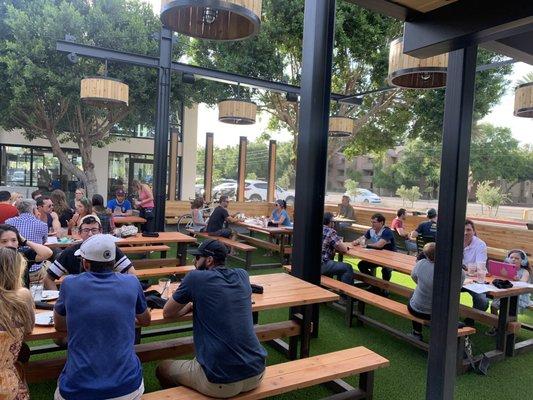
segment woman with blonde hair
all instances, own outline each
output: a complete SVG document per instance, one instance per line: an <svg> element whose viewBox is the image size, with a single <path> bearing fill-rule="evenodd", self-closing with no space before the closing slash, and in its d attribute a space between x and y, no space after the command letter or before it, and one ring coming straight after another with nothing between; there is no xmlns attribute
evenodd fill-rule
<svg viewBox="0 0 533 400"><path fill-rule="evenodd" d="M10 203L14 206L16 206L16 203L24 198L22 194L17 192L12 192L11 195L10 199Z"/></svg>
<svg viewBox="0 0 533 400"><path fill-rule="evenodd" d="M22 286L22 280L23 272L26 268L26 262L23 256L14 249L9 247L1 247L0 252L0 305L0 361L0 398L7 400L25 400L30 398L27 385L23 378L22 368L17 359L25 336L32 332L34 325L33 301L30 291Z"/></svg>
<svg viewBox="0 0 533 400"><path fill-rule="evenodd" d="M151 189L148 185L137 180L132 180L132 186L137 192L138 200L135 200L134 205L138 208L140 212L139 216L146 219L146 223L142 225L142 230L145 231L150 231L150 232L154 230L154 226L153 222L154 218L154 210L155 206L153 194Z"/></svg>

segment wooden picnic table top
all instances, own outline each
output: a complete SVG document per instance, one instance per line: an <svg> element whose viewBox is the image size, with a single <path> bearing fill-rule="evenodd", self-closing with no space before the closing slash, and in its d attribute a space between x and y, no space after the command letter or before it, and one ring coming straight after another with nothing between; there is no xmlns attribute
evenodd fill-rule
<svg viewBox="0 0 533 400"><path fill-rule="evenodd" d="M338 300L338 295L320 287L284 273L250 276L250 282L263 286L264 290L264 294L252 294L252 311L257 312L271 309L286 308L296 306L329 302ZM53 326L35 326L32 332L26 339L26 341L58 338L66 335L62 332L57 332ZM155 309L151 311L152 317L151 325L155 325L190 320L192 319L192 314L188 314L180 318L168 319L163 318L163 309ZM36 310L36 313L45 312L45 310ZM157 290L159 287L153 287Z"/></svg>
<svg viewBox="0 0 533 400"><path fill-rule="evenodd" d="M333 218L334 223L335 222L339 222L339 223L343 222L348 223L355 223L356 221L356 220L343 217L339 216L337 216Z"/></svg>
<svg viewBox="0 0 533 400"><path fill-rule="evenodd" d="M130 237L122 238L115 243L119 246L130 246L154 244L171 243L195 243L196 239L188 235L183 234L179 232L159 232L159 237L145 237L140 233ZM57 242L55 243L45 243L45 245L53 249L56 248L65 248L80 242L80 238L79 235L70 235L69 238L74 241L66 243Z"/></svg>
<svg viewBox="0 0 533 400"><path fill-rule="evenodd" d="M146 223L146 219L138 216L126 215L113 215L113 221L116 226L118 226L126 224L142 224Z"/></svg>
<svg viewBox="0 0 533 400"><path fill-rule="evenodd" d="M293 231L292 227L278 227L270 226L266 227L248 222L244 221L239 221L232 224L244 227L250 230L271 235L283 234L286 235L292 235Z"/></svg>

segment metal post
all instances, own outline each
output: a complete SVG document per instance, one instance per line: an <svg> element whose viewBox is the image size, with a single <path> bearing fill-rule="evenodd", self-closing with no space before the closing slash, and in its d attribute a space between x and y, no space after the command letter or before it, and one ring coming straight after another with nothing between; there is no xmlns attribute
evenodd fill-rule
<svg viewBox="0 0 533 400"><path fill-rule="evenodd" d="M268 180L267 191L267 202L273 203L275 199L276 189L276 165L277 143L275 140L270 140L269 145L269 150L268 171L268 175L267 182Z"/></svg>
<svg viewBox="0 0 533 400"><path fill-rule="evenodd" d="M309 0L305 1L304 23L301 97L297 157L295 208L297 212L295 217L293 263L292 274L315 284L320 284L321 251L325 188L325 175L327 159L327 149L331 78L332 55L334 35L335 7L335 0L324 0L320 1Z"/></svg>
<svg viewBox="0 0 533 400"><path fill-rule="evenodd" d="M238 168L238 173L237 177L238 179L236 197L236 202L245 202L245 189L246 169L247 151L247 147L248 141L246 136L241 136L239 142Z"/></svg>
<svg viewBox="0 0 533 400"><path fill-rule="evenodd" d="M212 198L213 178L213 171L214 133L208 131L206 134L205 156L204 167L204 196L206 202L211 202Z"/></svg>
<svg viewBox="0 0 533 400"><path fill-rule="evenodd" d="M426 399L435 400L453 399L456 370L457 328L461 271L463 253L464 223L466 214L467 188L472 119L475 85L477 47L473 46L451 52L449 58L445 104L439 202L439 222L438 227L431 327L431 336L428 362Z"/></svg>
<svg viewBox="0 0 533 400"><path fill-rule="evenodd" d="M156 123L154 143L154 170L153 174L155 209L155 231L164 231L166 194L168 150L170 94L172 55L172 32L168 29L162 28L160 34L160 51L159 66L158 89Z"/></svg>

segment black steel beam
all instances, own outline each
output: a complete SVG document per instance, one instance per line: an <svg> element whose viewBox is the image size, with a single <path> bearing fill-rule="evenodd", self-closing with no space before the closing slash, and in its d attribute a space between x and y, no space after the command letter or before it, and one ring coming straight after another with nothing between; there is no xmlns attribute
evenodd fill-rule
<svg viewBox="0 0 533 400"><path fill-rule="evenodd" d="M170 116L170 96L172 47L173 35L169 29L162 28L160 34L160 45L159 68L157 105L156 122L154 142L154 159L153 186L155 205L154 216L155 224L154 231L164 231L166 194L167 171L168 149Z"/></svg>
<svg viewBox="0 0 533 400"><path fill-rule="evenodd" d="M444 116L439 199L439 219L436 252L436 264L434 270L434 286L432 304L431 337L428 360L426 400L453 400L456 369L457 330L462 258L463 254L464 224L466 213L468 172L475 84L477 46L473 46L451 52L449 57Z"/></svg>
<svg viewBox="0 0 533 400"><path fill-rule="evenodd" d="M468 1L458 1L424 14L420 14L406 22L404 28L404 53L415 57L426 58L459 49L524 33L533 29L533 2L529 0L500 1L470 0Z"/></svg>
<svg viewBox="0 0 533 400"><path fill-rule="evenodd" d="M318 285L320 281L322 233L327 162L328 129L335 14L335 0L325 0L319 1L305 0L303 43L302 72L302 83L299 124L295 194L295 218L292 274L305 280Z"/></svg>
<svg viewBox="0 0 533 400"><path fill-rule="evenodd" d="M283 93L291 93L296 95L300 95L300 87L286 83L270 81L262 79L250 77L238 74L200 67L178 62L172 62L171 66L171 70L179 73L186 74L189 78L193 77L230 84L239 84L243 86ZM92 46L79 44L59 39L56 43L56 49L61 52L74 53L80 56L103 59L123 63L155 68L159 68L159 59L156 57L147 56ZM345 103L358 105L362 103L362 98L355 98L352 96L348 99L344 99L345 95L332 93L330 98Z"/></svg>
<svg viewBox="0 0 533 400"><path fill-rule="evenodd" d="M483 44L483 48L501 54L508 56L529 64L533 65L533 29L532 31L510 37L496 41L488 42Z"/></svg>

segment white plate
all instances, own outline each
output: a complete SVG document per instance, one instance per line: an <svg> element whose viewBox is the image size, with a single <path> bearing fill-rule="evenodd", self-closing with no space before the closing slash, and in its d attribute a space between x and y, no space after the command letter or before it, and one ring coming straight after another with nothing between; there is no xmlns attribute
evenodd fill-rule
<svg viewBox="0 0 533 400"><path fill-rule="evenodd" d="M54 325L53 318L53 311L44 311L46 312L37 313L35 316L35 324L41 326L50 326Z"/></svg>
<svg viewBox="0 0 533 400"><path fill-rule="evenodd" d="M42 293L42 301L49 301L58 299L59 295L59 291L55 290L43 290Z"/></svg>

